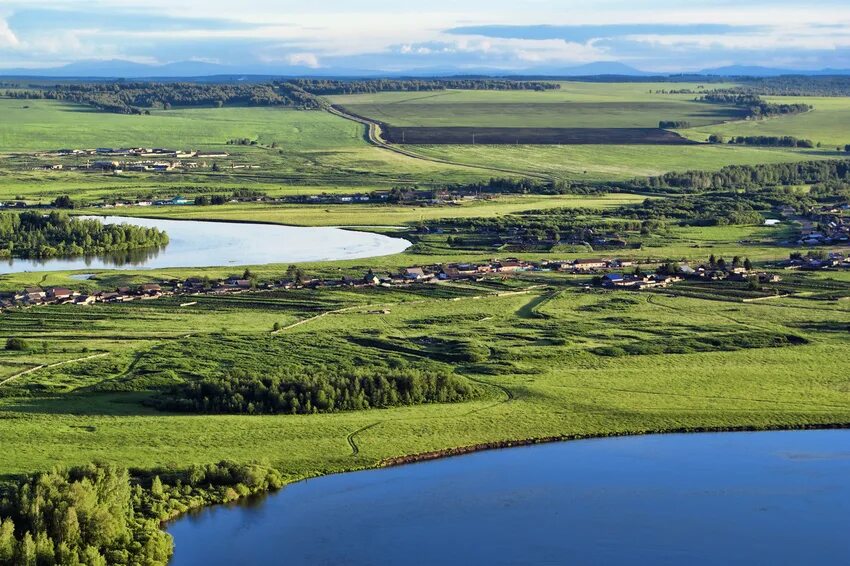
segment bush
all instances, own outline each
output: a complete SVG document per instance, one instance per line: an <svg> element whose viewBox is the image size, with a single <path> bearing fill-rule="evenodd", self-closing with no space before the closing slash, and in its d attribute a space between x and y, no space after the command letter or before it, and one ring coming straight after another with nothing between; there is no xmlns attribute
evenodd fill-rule
<svg viewBox="0 0 850 566"><path fill-rule="evenodd" d="M20 338L11 337L7 339L5 349L8 351L24 351L30 349L30 345L25 340Z"/></svg>

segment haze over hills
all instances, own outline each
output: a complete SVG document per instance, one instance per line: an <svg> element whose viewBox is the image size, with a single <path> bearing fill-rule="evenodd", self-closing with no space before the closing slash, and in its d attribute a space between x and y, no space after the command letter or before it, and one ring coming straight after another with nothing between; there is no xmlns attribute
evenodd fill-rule
<svg viewBox="0 0 850 566"><path fill-rule="evenodd" d="M117 59L80 61L60 66L44 68L17 68L0 70L0 76L15 77L74 78L168 78L222 76L339 76L374 77L487 75L492 76L531 75L561 77L600 76L606 75L638 77L668 76L680 73L646 71L616 61L602 61L575 66L563 67L551 65L519 70L484 67L458 69L450 67L432 67L389 72L378 70L341 67L317 68L293 65L224 65L200 61L181 61L160 65L152 65ZM690 74L727 76L751 76L762 77L786 75L850 75L850 69L832 69L806 70L737 65L730 65L683 73Z"/></svg>

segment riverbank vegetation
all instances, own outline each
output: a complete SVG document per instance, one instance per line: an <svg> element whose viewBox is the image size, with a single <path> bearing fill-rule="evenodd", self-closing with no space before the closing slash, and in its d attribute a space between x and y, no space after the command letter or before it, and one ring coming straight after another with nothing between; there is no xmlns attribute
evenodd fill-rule
<svg viewBox="0 0 850 566"><path fill-rule="evenodd" d="M161 247L168 243L167 233L154 228L148 228L126 224L104 224L98 220L73 218L65 213L55 211L48 214L34 212L12 213L0 213L0 257L11 258L28 258L44 259L58 257L103 254Z"/></svg>
<svg viewBox="0 0 850 566"><path fill-rule="evenodd" d="M195 465L183 470L158 470L132 473L116 465L101 463L71 468L60 468L25 479L7 486L0 501L0 566L49 566L166 565L173 551L171 536L161 530L161 523L199 507L228 502L250 495L280 488L284 481L277 471L264 466L222 462L214 465Z"/></svg>

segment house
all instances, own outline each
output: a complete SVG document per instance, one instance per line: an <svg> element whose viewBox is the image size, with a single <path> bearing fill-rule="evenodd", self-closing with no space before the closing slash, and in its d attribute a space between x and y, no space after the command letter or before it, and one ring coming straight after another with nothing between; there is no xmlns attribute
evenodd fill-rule
<svg viewBox="0 0 850 566"><path fill-rule="evenodd" d="M600 259L578 259L573 262L573 269L580 271L591 271L599 269L603 269L607 267L608 263L607 261Z"/></svg>
<svg viewBox="0 0 850 566"><path fill-rule="evenodd" d="M50 300L59 301L63 301L71 298L75 295L74 291L66 288L57 287L53 287L46 290L46 297Z"/></svg>
<svg viewBox="0 0 850 566"><path fill-rule="evenodd" d="M602 278L602 282L603 286L607 287L611 287L620 286L626 281L625 276L621 274L607 274Z"/></svg>
<svg viewBox="0 0 850 566"><path fill-rule="evenodd" d="M438 275L439 280L456 280L461 278L462 276L458 268L453 266L443 266Z"/></svg>
<svg viewBox="0 0 850 566"><path fill-rule="evenodd" d="M84 306L90 305L96 303L96 297L92 295L78 295L74 300L74 304Z"/></svg>
<svg viewBox="0 0 850 566"><path fill-rule="evenodd" d="M404 280L411 280L418 281L426 278L426 275L421 267L405 268L401 274Z"/></svg>
<svg viewBox="0 0 850 566"><path fill-rule="evenodd" d="M29 299L43 299L47 297L47 293L39 287L35 286L33 287L28 287L24 289L23 296Z"/></svg>
<svg viewBox="0 0 850 566"><path fill-rule="evenodd" d="M523 263L516 260L507 260L509 261L498 262L493 265L495 271L507 273L508 272L514 272L523 271L528 267Z"/></svg>
<svg viewBox="0 0 850 566"><path fill-rule="evenodd" d="M370 270L369 272L364 275L363 279L363 283L376 286L381 283L381 279Z"/></svg>
<svg viewBox="0 0 850 566"><path fill-rule="evenodd" d="M159 297L162 293L162 289L160 285L156 284L145 284L140 287L141 293L148 296L152 296Z"/></svg>

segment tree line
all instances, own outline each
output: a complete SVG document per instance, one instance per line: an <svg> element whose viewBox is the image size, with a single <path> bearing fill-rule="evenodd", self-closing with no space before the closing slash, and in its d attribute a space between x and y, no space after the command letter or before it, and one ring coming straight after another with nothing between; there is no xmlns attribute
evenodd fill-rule
<svg viewBox="0 0 850 566"><path fill-rule="evenodd" d="M764 218L748 198L734 193L720 194L714 193L710 195L689 196L673 199L648 199L638 205L623 206L610 213L616 216L644 220L656 220L675 219L682 226L752 225L764 223Z"/></svg>
<svg viewBox="0 0 850 566"><path fill-rule="evenodd" d="M295 85L312 94L319 95L329 95L362 94L384 92L419 92L440 91L449 89L470 90L528 90L539 91L560 89L560 84L555 82L481 78L475 78L463 79L456 78L452 79L381 79L359 80L311 79L298 79L290 82Z"/></svg>
<svg viewBox="0 0 850 566"><path fill-rule="evenodd" d="M812 140L806 139L801 139L791 136L736 136L732 137L728 140L728 144L774 147L803 148L814 148L816 144ZM721 144L725 142L725 138L721 135L717 134L713 134L708 139L709 143Z"/></svg>
<svg viewBox="0 0 850 566"><path fill-rule="evenodd" d="M63 84L44 88L23 90L10 90L5 93L7 97L19 99L46 99L64 101L91 106L105 112L128 114L138 114L149 113L151 109L169 109L174 106L193 107L201 106L220 107L227 105L250 106L284 106L302 109L317 109L322 107L322 102L293 83L280 82L272 84L183 83L121 82L106 83L85 83Z"/></svg>
<svg viewBox="0 0 850 566"><path fill-rule="evenodd" d="M654 190L690 192L709 190L719 190L754 187L811 184L832 181L850 181L850 159L843 160L826 160L754 165L735 165L727 166L717 171L706 171L698 170L683 172L672 172L657 176L637 179L625 183L613 184L621 190Z"/></svg>
<svg viewBox="0 0 850 566"><path fill-rule="evenodd" d="M194 465L185 470L166 469L134 473L112 464L98 463L67 469L59 469L25 478L4 490L0 499L0 566L105 566L109 565L166 566L173 551L172 537L161 529L161 523L198 507L231 501L250 495L280 488L284 482L278 471L263 465L222 462L214 465Z"/></svg>
<svg viewBox="0 0 850 566"><path fill-rule="evenodd" d="M169 240L166 233L155 228L142 227L128 224L104 224L97 220L73 218L64 212L56 211L46 214L30 211L19 213L0 213L0 257L35 258L41 259L54 257L88 255L158 247L166 245Z"/></svg>
<svg viewBox="0 0 850 566"><path fill-rule="evenodd" d="M797 114L807 112L813 109L811 105L799 103L791 104L778 104L767 102L756 94L719 90L701 96L695 99L699 102L737 106L746 108L750 119L758 119L782 115Z"/></svg>
<svg viewBox="0 0 850 566"><path fill-rule="evenodd" d="M687 129L691 127L691 122L687 121L659 121L659 129Z"/></svg>
<svg viewBox="0 0 850 566"><path fill-rule="evenodd" d="M153 404L160 409L183 412L225 414L305 414L360 410L406 405L458 402L474 398L479 392L467 379L437 368L401 367L377 363L361 366L344 363L335 367L321 366L299 369L289 368L276 374L267 372L258 373L243 369L234 369L217 376L207 376L170 387L154 399Z"/></svg>

